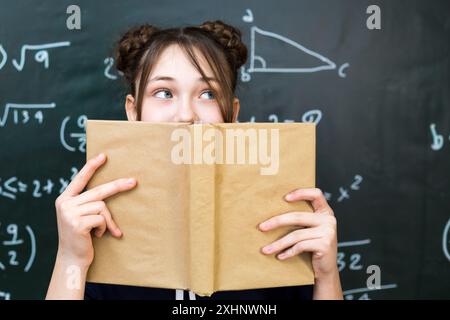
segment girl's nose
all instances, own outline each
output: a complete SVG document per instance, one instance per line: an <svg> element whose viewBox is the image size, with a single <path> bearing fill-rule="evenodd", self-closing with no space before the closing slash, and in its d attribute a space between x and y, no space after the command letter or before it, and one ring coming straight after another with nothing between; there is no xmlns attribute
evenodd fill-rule
<svg viewBox="0 0 450 320"><path fill-rule="evenodd" d="M194 110L194 106L189 102L181 102L177 109L176 117L175 121L180 122L188 122L193 123L199 120L199 119Z"/></svg>

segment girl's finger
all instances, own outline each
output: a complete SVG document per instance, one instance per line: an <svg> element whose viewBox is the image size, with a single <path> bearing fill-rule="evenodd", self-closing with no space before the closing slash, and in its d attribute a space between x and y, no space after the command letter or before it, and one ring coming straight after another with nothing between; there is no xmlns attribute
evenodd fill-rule
<svg viewBox="0 0 450 320"><path fill-rule="evenodd" d="M76 204L82 204L90 202L99 201L104 200L104 199L120 192L126 191L131 189L136 186L136 180L132 178L128 179L124 178L122 179L118 179L95 187L81 194L74 199Z"/></svg>
<svg viewBox="0 0 450 320"><path fill-rule="evenodd" d="M322 234L320 229L316 227L317 228L309 228L296 230L291 232L282 238L266 246L262 249L263 253L268 254L277 253L285 249L294 245L299 242L304 240L320 238Z"/></svg>
<svg viewBox="0 0 450 320"><path fill-rule="evenodd" d="M80 224L81 230L82 230L87 233L91 231L92 230L97 228L96 232L96 236L98 234L103 234L106 229L106 221L103 215L88 215L86 216L82 216L80 219Z"/></svg>
<svg viewBox="0 0 450 320"><path fill-rule="evenodd" d="M285 200L289 202L304 200L311 201L313 207L315 211L332 211L328 204L326 199L321 190L317 188L303 188L301 189L297 189L289 193L285 196Z"/></svg>
<svg viewBox="0 0 450 320"><path fill-rule="evenodd" d="M113 236L117 237L121 237L122 233L121 231L113 219L111 214L104 201L96 201L94 202L90 202L79 206L79 211L81 216L90 215L94 215L98 214L102 215L105 219L107 228Z"/></svg>
<svg viewBox="0 0 450 320"><path fill-rule="evenodd" d="M300 241L290 248L286 250L277 256L280 260L284 260L288 258L292 257L304 252L313 252L314 255L322 255L323 253L323 245L320 238L316 238L318 239L311 239Z"/></svg>
<svg viewBox="0 0 450 320"><path fill-rule="evenodd" d="M320 216L310 212L289 212L284 214L278 215L271 218L260 224L259 227L261 231L268 231L279 227L286 226L292 226L313 227L318 226L321 222L321 218Z"/></svg>
<svg viewBox="0 0 450 320"><path fill-rule="evenodd" d="M71 197L75 196L82 192L91 178L95 172L101 165L105 163L106 155L102 153L95 157L90 159L86 163L80 171L74 178L61 195L64 197L66 196Z"/></svg>

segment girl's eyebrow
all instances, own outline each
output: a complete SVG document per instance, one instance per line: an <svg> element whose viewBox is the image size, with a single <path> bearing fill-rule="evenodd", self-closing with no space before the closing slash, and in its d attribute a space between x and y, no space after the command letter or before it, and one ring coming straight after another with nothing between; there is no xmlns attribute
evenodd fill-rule
<svg viewBox="0 0 450 320"><path fill-rule="evenodd" d="M212 77L207 77L205 78L209 81L213 81L218 82L218 81L216 78ZM199 82L206 82L204 78L201 77L196 80Z"/></svg>
<svg viewBox="0 0 450 320"><path fill-rule="evenodd" d="M156 76L147 82L151 83L149 82L162 81L175 81L176 83L176 79L172 77L166 76ZM205 78L209 81L213 81L218 82L218 81L216 78L210 77ZM207 82L201 77L197 79L197 82Z"/></svg>
<svg viewBox="0 0 450 320"><path fill-rule="evenodd" d="M156 76L147 82L151 83L149 82L162 81L177 81L174 78L166 76Z"/></svg>

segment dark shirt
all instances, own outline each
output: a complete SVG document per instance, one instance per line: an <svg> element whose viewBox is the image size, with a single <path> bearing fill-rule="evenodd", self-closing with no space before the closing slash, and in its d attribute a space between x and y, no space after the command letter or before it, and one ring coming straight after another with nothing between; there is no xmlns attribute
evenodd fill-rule
<svg viewBox="0 0 450 320"><path fill-rule="evenodd" d="M124 300L128 299L137 300L176 300L176 289L148 288L144 287L117 285L90 283L86 283L85 296L85 300ZM282 287L233 291L221 291L213 293L210 297L203 297L195 295L195 300L295 300L311 300L313 293L313 285ZM183 300L189 300L190 296L189 291L183 290ZM194 295L191 292L191 297Z"/></svg>

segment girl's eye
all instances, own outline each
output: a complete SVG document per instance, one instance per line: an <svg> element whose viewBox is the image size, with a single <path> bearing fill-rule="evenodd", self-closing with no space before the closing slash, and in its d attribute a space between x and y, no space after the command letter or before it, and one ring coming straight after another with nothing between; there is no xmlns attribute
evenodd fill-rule
<svg viewBox="0 0 450 320"><path fill-rule="evenodd" d="M201 97L204 96L207 98L205 99L209 99L211 100L215 99L213 92L210 90L203 92L201 96Z"/></svg>
<svg viewBox="0 0 450 320"><path fill-rule="evenodd" d="M170 91L168 90L159 90L159 91L155 93L155 97L159 98L164 99L172 98L172 95ZM168 96L167 94L168 92Z"/></svg>

